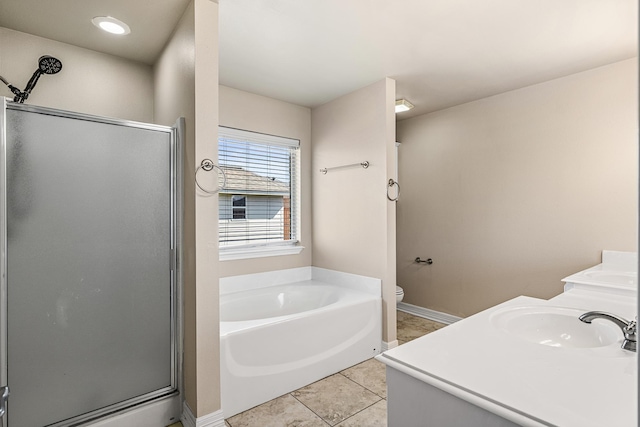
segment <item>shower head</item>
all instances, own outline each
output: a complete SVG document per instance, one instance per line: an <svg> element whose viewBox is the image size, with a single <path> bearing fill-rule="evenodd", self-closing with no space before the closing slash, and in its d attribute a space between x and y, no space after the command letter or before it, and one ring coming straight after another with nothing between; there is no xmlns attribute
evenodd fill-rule
<svg viewBox="0 0 640 427"><path fill-rule="evenodd" d="M62 62L56 58L48 55L40 57L38 62L39 66L39 70L44 74L55 74L61 71L62 67Z"/></svg>
<svg viewBox="0 0 640 427"><path fill-rule="evenodd" d="M39 58L38 67L28 82L24 90L20 91L19 89L7 82L4 78L0 77L1 81L8 86L11 91L15 94L14 102L24 103L32 91L41 75L46 74L55 74L61 71L62 67L62 62L58 59L48 55L44 55Z"/></svg>

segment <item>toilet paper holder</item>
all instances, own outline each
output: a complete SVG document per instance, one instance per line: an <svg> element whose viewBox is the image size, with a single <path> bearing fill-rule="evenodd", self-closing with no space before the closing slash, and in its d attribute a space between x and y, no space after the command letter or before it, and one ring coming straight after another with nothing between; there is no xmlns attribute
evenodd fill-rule
<svg viewBox="0 0 640 427"><path fill-rule="evenodd" d="M418 263L422 263L430 265L433 264L433 260L431 258L425 259L427 260L423 260L419 257L416 257L414 261L414 262Z"/></svg>

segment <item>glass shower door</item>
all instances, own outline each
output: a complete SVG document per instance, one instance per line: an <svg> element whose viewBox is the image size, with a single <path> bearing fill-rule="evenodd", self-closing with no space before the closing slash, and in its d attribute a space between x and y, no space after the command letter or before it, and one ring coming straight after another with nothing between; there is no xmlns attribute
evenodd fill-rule
<svg viewBox="0 0 640 427"><path fill-rule="evenodd" d="M72 425L130 406L177 392L177 374L175 303L175 208L174 175L175 136L171 128L106 119L11 103L7 103L5 114L2 171L3 322L2 327L4 381L11 387L7 414L9 427L31 427Z"/></svg>

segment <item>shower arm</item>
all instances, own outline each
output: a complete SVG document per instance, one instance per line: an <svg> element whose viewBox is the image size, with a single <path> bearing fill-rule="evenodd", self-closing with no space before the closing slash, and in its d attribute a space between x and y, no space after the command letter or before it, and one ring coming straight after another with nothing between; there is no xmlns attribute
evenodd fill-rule
<svg viewBox="0 0 640 427"><path fill-rule="evenodd" d="M40 77L43 73L40 69L37 69L33 74L29 81L28 82L24 90L19 96L20 96L20 100L17 102L23 103L28 97L38 81Z"/></svg>
<svg viewBox="0 0 640 427"><path fill-rule="evenodd" d="M2 79L7 85L15 95L14 102L23 103L26 101L39 79L43 72L39 69L37 69L32 76L25 87L24 91L20 91L20 90L11 85L3 79Z"/></svg>

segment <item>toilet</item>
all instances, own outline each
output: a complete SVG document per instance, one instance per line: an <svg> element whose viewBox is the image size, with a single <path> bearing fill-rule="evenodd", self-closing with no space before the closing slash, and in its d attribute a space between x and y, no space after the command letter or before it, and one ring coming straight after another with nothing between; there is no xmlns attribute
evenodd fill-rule
<svg viewBox="0 0 640 427"><path fill-rule="evenodd" d="M396 299L397 303L398 303L402 301L404 296L404 291L400 286L396 286Z"/></svg>

